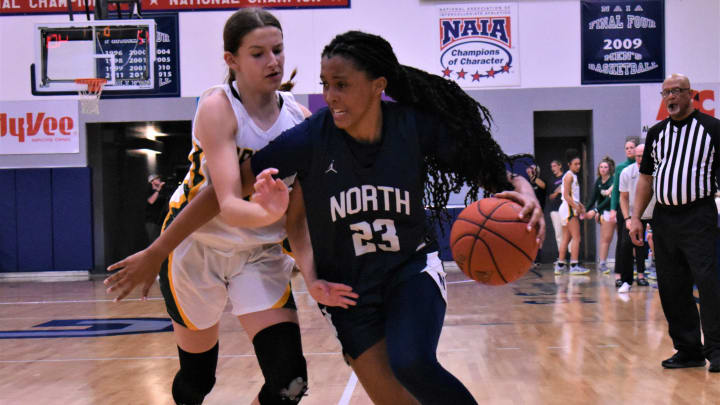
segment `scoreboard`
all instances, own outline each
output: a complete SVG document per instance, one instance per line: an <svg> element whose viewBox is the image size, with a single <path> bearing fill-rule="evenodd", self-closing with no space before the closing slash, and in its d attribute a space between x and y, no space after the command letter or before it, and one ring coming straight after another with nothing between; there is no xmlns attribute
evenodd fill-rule
<svg viewBox="0 0 720 405"><path fill-rule="evenodd" d="M41 92L45 90L49 91L76 90L75 78L103 78L107 80L105 90L139 90L153 88L156 41L156 20L146 20L109 20L44 24L35 24L35 38L37 51L35 69L35 90Z"/></svg>

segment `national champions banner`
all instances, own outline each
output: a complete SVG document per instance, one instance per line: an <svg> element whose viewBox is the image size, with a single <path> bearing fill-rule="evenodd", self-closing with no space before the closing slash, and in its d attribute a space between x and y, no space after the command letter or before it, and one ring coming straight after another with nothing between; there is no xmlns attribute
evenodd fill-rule
<svg viewBox="0 0 720 405"><path fill-rule="evenodd" d="M246 7L253 7L279 9L336 8L350 8L350 0L140 0L141 11L174 11L231 10ZM39 14L68 13L68 6L71 6L75 13L82 14L85 10L85 1L87 1L90 11L94 10L95 0L0 0L0 15ZM127 11L127 6L123 4L122 9ZM115 6L111 6L112 13ZM107 1L112 4L112 0Z"/></svg>
<svg viewBox="0 0 720 405"><path fill-rule="evenodd" d="M517 42L518 12L518 3L488 3L486 4L444 5L439 7L439 72L443 77L456 81L462 88L475 88L495 86L520 86L519 53Z"/></svg>
<svg viewBox="0 0 720 405"><path fill-rule="evenodd" d="M26 101L0 102L0 155L11 154L40 154L79 153L78 108L77 101L50 100L46 101Z"/></svg>
<svg viewBox="0 0 720 405"><path fill-rule="evenodd" d="M582 0L581 5L581 45L582 51L581 84L636 83L661 82L664 78L664 62L665 54L664 31L664 0L634 0L620 1Z"/></svg>

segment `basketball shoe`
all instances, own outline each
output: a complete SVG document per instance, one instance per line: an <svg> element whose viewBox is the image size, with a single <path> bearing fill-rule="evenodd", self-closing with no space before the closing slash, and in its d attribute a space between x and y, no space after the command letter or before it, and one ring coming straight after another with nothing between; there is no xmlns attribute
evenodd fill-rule
<svg viewBox="0 0 720 405"><path fill-rule="evenodd" d="M576 263L575 263L570 266L569 274L572 275L584 275L589 273L591 271L588 269L583 267Z"/></svg>
<svg viewBox="0 0 720 405"><path fill-rule="evenodd" d="M598 271L603 273L605 274L609 273L609 270L606 262L604 261L603 261L598 264L597 269Z"/></svg>
<svg viewBox="0 0 720 405"><path fill-rule="evenodd" d="M558 275L563 274L566 270L567 265L566 264L565 262L556 261L555 263L554 261L554 274Z"/></svg>

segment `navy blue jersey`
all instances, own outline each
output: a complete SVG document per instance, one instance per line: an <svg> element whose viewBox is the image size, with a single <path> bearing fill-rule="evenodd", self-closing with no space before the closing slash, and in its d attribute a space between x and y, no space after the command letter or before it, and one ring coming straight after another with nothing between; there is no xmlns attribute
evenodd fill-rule
<svg viewBox="0 0 720 405"><path fill-rule="evenodd" d="M393 103L383 103L383 124L381 142L371 145L358 143L344 131L335 127L331 114L327 108L321 110L297 126L286 131L251 158L252 168L255 174L270 166L279 169L279 176L284 177L296 173L303 189L304 199L318 277L330 281L351 285L359 293L388 281L400 281L422 270L428 249L436 249L435 243L424 246L428 230L423 202L424 178L423 150L438 148L447 133L439 121L408 107ZM416 253L422 253L422 260L413 260Z"/></svg>

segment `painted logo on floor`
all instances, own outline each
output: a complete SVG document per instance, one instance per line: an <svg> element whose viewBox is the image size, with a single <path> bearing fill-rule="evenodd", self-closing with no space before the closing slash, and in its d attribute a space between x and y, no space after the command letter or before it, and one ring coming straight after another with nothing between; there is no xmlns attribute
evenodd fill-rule
<svg viewBox="0 0 720 405"><path fill-rule="evenodd" d="M148 333L169 332L173 330L171 320L167 318L101 318L99 319L76 319L54 320L33 326L33 328L55 328L43 330L26 330L0 331L0 339L50 338L67 338L78 337L83 338ZM72 329L56 329L66 327Z"/></svg>

